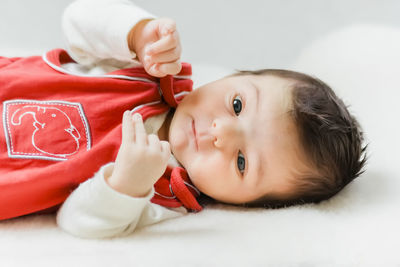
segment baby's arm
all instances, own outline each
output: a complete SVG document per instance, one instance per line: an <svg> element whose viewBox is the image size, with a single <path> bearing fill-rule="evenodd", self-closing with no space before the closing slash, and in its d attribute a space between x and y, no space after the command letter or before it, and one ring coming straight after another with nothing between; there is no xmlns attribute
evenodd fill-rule
<svg viewBox="0 0 400 267"><path fill-rule="evenodd" d="M151 189L150 193L140 198L136 198L120 193L109 186L106 182L105 177L110 177L114 164L110 163L102 167L96 175L92 178L79 185L71 194L63 204L57 214L57 223L60 228L69 233L75 236L83 238L107 238L127 235L133 232L138 228L165 220L182 216L187 212L183 208L173 209L169 209L159 205L150 202L151 197L154 195L154 189Z"/></svg>
<svg viewBox="0 0 400 267"><path fill-rule="evenodd" d="M132 28L140 21L146 19L152 19L155 17L146 11L136 6L128 0L77 0L71 4L65 9L62 20L62 27L64 36L69 54L80 64L88 66L92 66L105 59L115 59L122 62L131 63L136 56L134 52L129 50L127 40L127 36Z"/></svg>
<svg viewBox="0 0 400 267"><path fill-rule="evenodd" d="M71 234L81 237L94 238L112 237L133 232L138 227L155 223L167 219L180 216L184 213L183 208L179 211L168 209L149 202L154 193L153 185L165 171L170 154L169 144L165 141L160 141L156 135L147 135L141 117L137 116L132 117L129 112L125 112L122 127L122 143L115 164L106 165L91 179L83 183L69 196L60 209L57 215L57 222L60 227Z"/></svg>
<svg viewBox="0 0 400 267"><path fill-rule="evenodd" d="M134 59L139 59L148 73L154 76L160 77L170 74L177 74L180 70L181 66L180 62L181 48L179 37L175 23L172 19L164 18L154 19L154 16L127 0L80 0L73 3L65 10L63 18L63 29L69 54L81 65L92 66L108 59L113 59L126 64L138 62ZM118 64L119 68L124 64Z"/></svg>

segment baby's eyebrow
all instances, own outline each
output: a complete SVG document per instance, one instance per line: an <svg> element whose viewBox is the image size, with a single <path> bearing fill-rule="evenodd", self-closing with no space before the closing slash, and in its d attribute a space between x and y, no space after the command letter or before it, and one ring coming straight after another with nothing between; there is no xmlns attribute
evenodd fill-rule
<svg viewBox="0 0 400 267"><path fill-rule="evenodd" d="M260 89L249 79L250 84L251 84L255 91L256 97L256 112L258 115L259 111L259 102L260 96L259 98L260 93Z"/></svg>

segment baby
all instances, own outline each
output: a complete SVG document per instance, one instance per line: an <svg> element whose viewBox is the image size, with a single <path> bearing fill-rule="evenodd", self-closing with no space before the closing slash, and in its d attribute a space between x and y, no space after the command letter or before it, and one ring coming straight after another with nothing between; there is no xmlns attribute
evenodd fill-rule
<svg viewBox="0 0 400 267"><path fill-rule="evenodd" d="M241 71L198 88L185 96L176 108L157 118L159 122L152 132L145 130L155 121L145 120L138 113L124 112L122 122L122 141L115 162L104 165L93 178L82 183L67 199L58 212L57 221L60 227L72 234L83 237L109 237L131 233L136 228L183 215L187 212L184 208L163 207L149 201L154 195L154 185L176 158L175 165L184 167L195 189L202 193L198 200L202 204L211 201L250 207L280 207L306 203L317 203L333 196L361 173L366 161L362 131L357 121L348 111L345 105L325 83L308 75L288 70L266 69L254 71ZM70 54L80 65L63 66L71 70L89 73L104 73L134 65L132 57L140 62L148 74L158 78L178 74L181 70L181 46L175 22L167 18L156 18L126 0L98 1L81 0L73 3L67 10L64 17L64 29Z"/></svg>

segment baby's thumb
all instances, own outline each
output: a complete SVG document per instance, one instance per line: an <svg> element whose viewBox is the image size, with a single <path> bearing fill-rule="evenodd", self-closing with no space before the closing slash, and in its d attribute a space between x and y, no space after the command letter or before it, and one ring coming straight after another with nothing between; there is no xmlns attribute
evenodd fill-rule
<svg viewBox="0 0 400 267"><path fill-rule="evenodd" d="M159 22L159 35L161 36L165 36L169 34L174 32L176 29L176 25L175 21L169 18L161 18Z"/></svg>

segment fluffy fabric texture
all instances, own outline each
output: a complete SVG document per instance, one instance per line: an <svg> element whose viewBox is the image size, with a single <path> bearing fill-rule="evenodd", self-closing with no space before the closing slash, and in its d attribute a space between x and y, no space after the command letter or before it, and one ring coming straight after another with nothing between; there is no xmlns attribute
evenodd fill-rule
<svg viewBox="0 0 400 267"><path fill-rule="evenodd" d="M144 228L127 237L107 240L83 240L67 235L57 228L54 215L31 216L0 222L0 261L2 266L107 266L344 266L400 266L400 257L398 253L400 245L400 172L399 168L400 130L399 80L400 74L400 30L377 26L359 25L336 32L317 40L305 49L292 68L317 76L332 86L359 119L366 133L366 141L370 144L367 171L336 196L318 205L307 205L277 210L245 209L219 205L206 208L203 212L182 217ZM195 86L228 73L219 68L193 65Z"/></svg>

